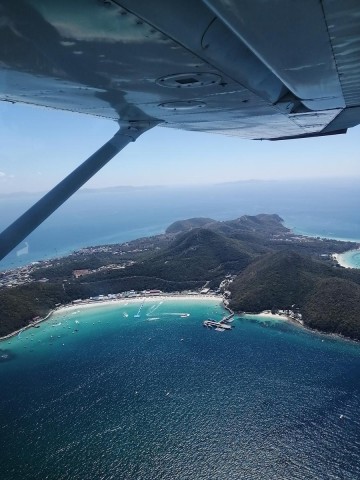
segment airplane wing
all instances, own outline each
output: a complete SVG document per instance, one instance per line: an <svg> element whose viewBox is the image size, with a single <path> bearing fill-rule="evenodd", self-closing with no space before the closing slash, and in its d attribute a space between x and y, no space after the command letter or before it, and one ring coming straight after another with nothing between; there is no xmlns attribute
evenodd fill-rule
<svg viewBox="0 0 360 480"><path fill-rule="evenodd" d="M124 121L154 120L162 126L189 130L219 133L251 139L278 139L340 133L360 122L360 5L358 0L151 0L0 0L0 100L45 106Z"/></svg>
<svg viewBox="0 0 360 480"><path fill-rule="evenodd" d="M109 118L118 122L121 128L116 135L0 235L0 260L123 148L146 130L156 125L165 127L238 136L243 138L276 140L345 133L347 129L360 123L360 4L357 0L31 0L0 0L0 101L20 102Z"/></svg>

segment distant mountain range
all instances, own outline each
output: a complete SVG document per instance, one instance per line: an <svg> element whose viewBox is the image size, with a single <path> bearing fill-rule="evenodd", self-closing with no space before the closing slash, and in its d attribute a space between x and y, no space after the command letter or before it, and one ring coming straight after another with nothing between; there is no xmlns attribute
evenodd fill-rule
<svg viewBox="0 0 360 480"><path fill-rule="evenodd" d="M165 234L136 240L120 245L110 245L85 249L63 258L41 264L30 272L33 283L0 290L0 301L3 307L0 313L0 334L4 334L26 324L33 316L45 313L57 303L65 303L74 299L122 291L158 288L164 291L178 291L208 287L216 290L227 275L236 279L226 287L231 291L230 307L237 311L259 312L263 310L296 308L301 312L305 324L323 331L338 333L360 340L360 272L338 267L330 255L356 247L356 243L300 236L283 226L281 218L277 215L260 214L255 216L243 216L235 220L219 222L209 218L194 218L175 222L167 228ZM82 269L87 272L78 278L74 278L73 271ZM48 279L48 283L37 283L43 277Z"/></svg>

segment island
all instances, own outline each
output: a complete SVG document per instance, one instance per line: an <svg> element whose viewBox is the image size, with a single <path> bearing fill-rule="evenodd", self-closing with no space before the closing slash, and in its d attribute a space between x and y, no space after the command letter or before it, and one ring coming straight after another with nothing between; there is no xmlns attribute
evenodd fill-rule
<svg viewBox="0 0 360 480"><path fill-rule="evenodd" d="M194 218L173 222L163 234L123 243L84 248L65 257L36 262L21 268L0 272L0 337L31 325L35 326L54 309L73 302L94 301L144 294L169 293L197 293L222 295L231 309L237 313L247 312L259 313L265 310L286 315L307 327L328 333L333 333L360 340L360 270L343 268L336 262L334 255L360 247L357 243L299 235L284 226L283 220L276 214L261 214L253 216L245 215L234 220L218 221L208 218Z"/></svg>

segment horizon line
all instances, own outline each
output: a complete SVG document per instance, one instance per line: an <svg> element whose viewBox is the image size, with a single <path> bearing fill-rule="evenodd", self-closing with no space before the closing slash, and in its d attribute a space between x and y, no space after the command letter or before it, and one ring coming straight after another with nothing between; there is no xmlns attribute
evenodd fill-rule
<svg viewBox="0 0 360 480"><path fill-rule="evenodd" d="M216 186L222 186L239 184L244 183L255 183L290 182L306 182L327 181L331 182L336 181L336 182L347 181L360 181L360 176L342 176L340 177L336 176L332 177L328 176L322 177L293 177L283 178L261 179L244 179L229 181L205 183L181 184L162 184L140 185L119 185L103 187L84 187L78 190L75 194L80 193L93 193L107 190L107 191L111 190L124 189L129 190L142 189L179 188L198 188ZM21 195L29 195L46 194L52 187L47 190L29 191L20 190L6 193L0 193L0 198L3 197Z"/></svg>

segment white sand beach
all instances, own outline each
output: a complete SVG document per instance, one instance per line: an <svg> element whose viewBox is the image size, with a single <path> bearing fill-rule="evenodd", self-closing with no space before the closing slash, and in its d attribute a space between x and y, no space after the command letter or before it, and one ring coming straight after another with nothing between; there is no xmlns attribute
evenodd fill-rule
<svg viewBox="0 0 360 480"><path fill-rule="evenodd" d="M360 249L355 249L342 253L344 254L338 254L336 253L332 255L332 258L341 266L345 268L358 268L347 261L347 254L355 253L359 254L360 253Z"/></svg>
<svg viewBox="0 0 360 480"><path fill-rule="evenodd" d="M90 308L108 305L135 303L149 302L170 300L189 301L189 300L194 301L222 301L224 297L216 295L191 295L187 294L183 295L168 294L160 294L162 295L150 296L146 296L148 295L134 297L110 299L106 298L97 301L89 299L84 300L80 303L65 305L53 310L51 314L60 313L67 311L78 310L86 308Z"/></svg>
<svg viewBox="0 0 360 480"><path fill-rule="evenodd" d="M45 317L37 320L22 328L0 338L0 342L8 339L51 318L52 316L61 315L68 312L77 311L84 309L100 307L120 304L121 305L125 305L131 303L140 303L148 301L163 301L167 300L186 301L218 301L219 303L223 301L223 297L219 295L192 294L167 294L163 293L160 295L147 295L132 297L117 298L111 299L105 297L101 300L85 299L78 303L72 303L67 305L63 305L54 309Z"/></svg>
<svg viewBox="0 0 360 480"><path fill-rule="evenodd" d="M259 314L258 315L262 317L267 317L270 319L286 320L287 321L291 320L291 317L285 316L287 315L276 314L272 314L272 313L268 311L264 311Z"/></svg>

